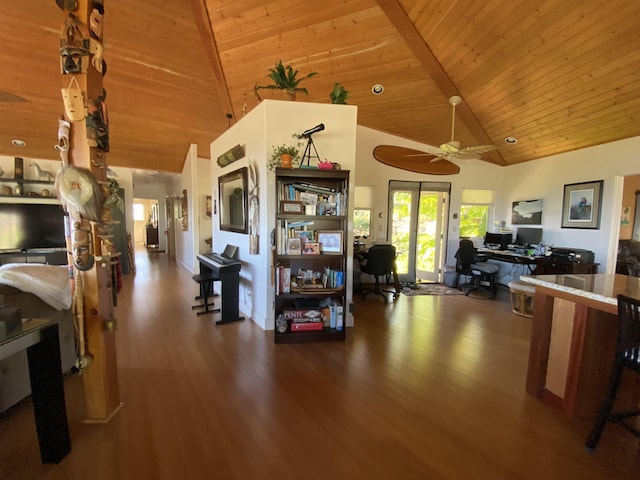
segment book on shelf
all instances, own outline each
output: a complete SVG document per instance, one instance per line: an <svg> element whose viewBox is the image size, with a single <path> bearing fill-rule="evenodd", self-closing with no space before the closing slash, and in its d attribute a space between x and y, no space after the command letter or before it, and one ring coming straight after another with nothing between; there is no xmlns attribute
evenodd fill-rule
<svg viewBox="0 0 640 480"><path fill-rule="evenodd" d="M321 308L284 308L282 313L285 320L295 323L322 322L323 316L323 312Z"/></svg>
<svg viewBox="0 0 640 480"><path fill-rule="evenodd" d="M291 332L306 331L320 331L324 328L322 322L310 322L306 323L291 323Z"/></svg>

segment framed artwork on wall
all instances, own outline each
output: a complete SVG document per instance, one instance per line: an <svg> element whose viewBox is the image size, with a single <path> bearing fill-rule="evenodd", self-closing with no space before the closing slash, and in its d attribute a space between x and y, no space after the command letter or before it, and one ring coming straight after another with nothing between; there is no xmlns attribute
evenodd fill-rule
<svg viewBox="0 0 640 480"><path fill-rule="evenodd" d="M542 199L535 200L515 201L512 205L512 216L511 223L515 225L538 225L542 224Z"/></svg>
<svg viewBox="0 0 640 480"><path fill-rule="evenodd" d="M603 180L570 184L564 185L564 190L561 228L567 228L592 229L599 229L600 225L601 202L602 196Z"/></svg>

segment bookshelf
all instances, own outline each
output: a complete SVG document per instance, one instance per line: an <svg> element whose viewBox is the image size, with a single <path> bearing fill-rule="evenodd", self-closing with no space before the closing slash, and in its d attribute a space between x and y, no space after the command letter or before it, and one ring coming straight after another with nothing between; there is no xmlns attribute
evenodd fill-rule
<svg viewBox="0 0 640 480"><path fill-rule="evenodd" d="M345 319L346 314L348 223L348 194L349 172L341 170L321 170L276 168L276 215L274 268L275 300L275 343L287 343L344 340L346 336Z"/></svg>

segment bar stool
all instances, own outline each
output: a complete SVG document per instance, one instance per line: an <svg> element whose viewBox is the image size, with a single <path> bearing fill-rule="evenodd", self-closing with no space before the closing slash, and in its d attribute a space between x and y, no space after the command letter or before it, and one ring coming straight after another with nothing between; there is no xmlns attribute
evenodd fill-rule
<svg viewBox="0 0 640 480"><path fill-rule="evenodd" d="M214 281L220 281L219 277L213 274L201 274L192 275L192 279L199 284L199 288L200 294L194 298L197 300L203 299L203 303L192 306L192 310L204 308L204 310L197 312L197 315L201 315L210 313L219 312L221 308L213 309L208 308L214 306L213 302L209 303L209 298L216 296L213 290Z"/></svg>
<svg viewBox="0 0 640 480"><path fill-rule="evenodd" d="M517 280L507 283L510 290L510 297L513 312L519 315L530 318L533 316L533 304L535 292L535 287L529 283Z"/></svg>
<svg viewBox="0 0 640 480"><path fill-rule="evenodd" d="M640 416L640 410L636 399L631 410L620 410L612 411L624 369L640 374L640 301L620 294L617 296L618 308L617 337L614 362L607 391L598 413L596 421L591 431L585 446L586 451L591 453L595 450L605 426L609 422L616 423L629 431L635 436L640 438L640 430L627 419Z"/></svg>

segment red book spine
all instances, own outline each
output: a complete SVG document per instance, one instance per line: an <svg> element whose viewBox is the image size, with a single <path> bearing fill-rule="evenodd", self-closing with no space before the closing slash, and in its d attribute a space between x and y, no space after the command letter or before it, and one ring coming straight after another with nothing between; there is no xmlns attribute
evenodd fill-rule
<svg viewBox="0 0 640 480"><path fill-rule="evenodd" d="M308 322L304 323L291 323L291 332L300 331L307 331L322 330L323 326L322 322Z"/></svg>

